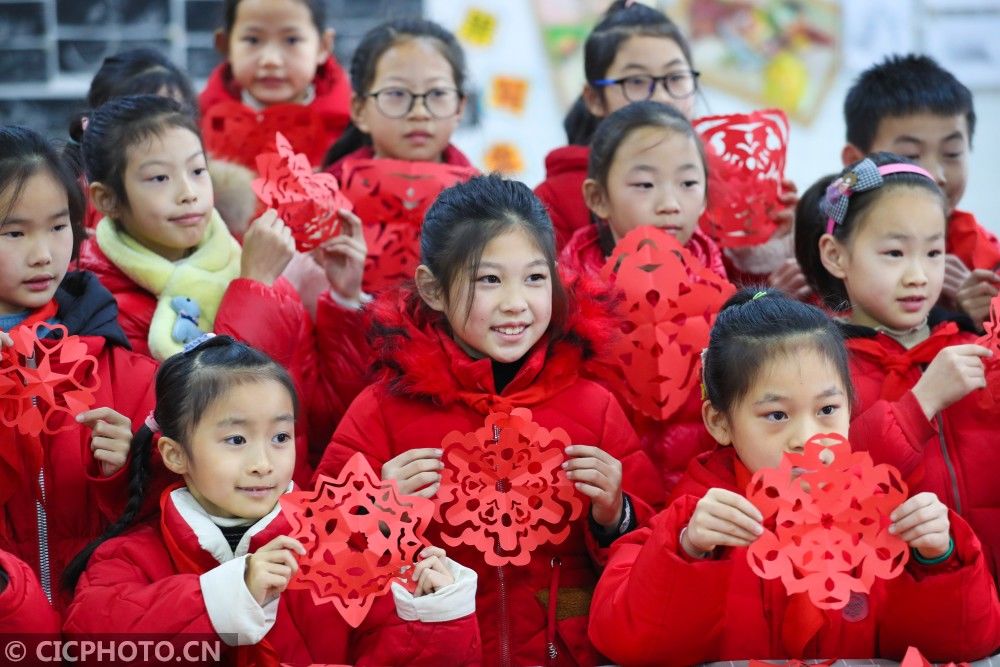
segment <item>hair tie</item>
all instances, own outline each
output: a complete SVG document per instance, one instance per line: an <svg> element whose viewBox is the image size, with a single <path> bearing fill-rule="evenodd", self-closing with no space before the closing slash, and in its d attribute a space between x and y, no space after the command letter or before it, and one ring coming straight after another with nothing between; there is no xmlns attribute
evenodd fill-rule
<svg viewBox="0 0 1000 667"><path fill-rule="evenodd" d="M929 172L916 165L907 163L890 163L878 167L870 158L865 158L832 182L828 187L823 199L820 203L820 211L827 216L826 234L833 234L835 227L843 223L846 216L850 194L871 190L879 187L885 182L883 177L897 173L912 173L923 176L934 182L936 182Z"/></svg>
<svg viewBox="0 0 1000 667"><path fill-rule="evenodd" d="M154 415L154 411L151 410L144 421L144 425L149 428L151 432L156 433L160 432L160 428L156 420Z"/></svg>
<svg viewBox="0 0 1000 667"><path fill-rule="evenodd" d="M755 301L768 295L768 293L765 289L764 291L759 291L755 293L751 299L751 301Z"/></svg>
<svg viewBox="0 0 1000 667"><path fill-rule="evenodd" d="M207 332L188 342L183 349L183 354L187 355L204 343L216 336L216 334L211 332Z"/></svg>

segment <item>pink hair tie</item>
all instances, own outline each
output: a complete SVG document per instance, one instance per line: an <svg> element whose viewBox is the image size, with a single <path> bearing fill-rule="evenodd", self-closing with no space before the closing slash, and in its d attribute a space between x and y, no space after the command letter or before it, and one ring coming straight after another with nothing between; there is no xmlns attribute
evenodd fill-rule
<svg viewBox="0 0 1000 667"><path fill-rule="evenodd" d="M884 176L899 173L914 173L936 182L933 176L924 169L916 165L907 163L894 163L878 166L869 158L865 158L850 170L844 173L830 184L823 199L820 203L820 209L827 217L826 234L833 234L836 226L842 224L846 216L850 194L867 191L880 187L884 182Z"/></svg>
<svg viewBox="0 0 1000 667"><path fill-rule="evenodd" d="M149 412L144 422L145 426L151 430L154 434L160 432L160 428L155 418L153 410Z"/></svg>

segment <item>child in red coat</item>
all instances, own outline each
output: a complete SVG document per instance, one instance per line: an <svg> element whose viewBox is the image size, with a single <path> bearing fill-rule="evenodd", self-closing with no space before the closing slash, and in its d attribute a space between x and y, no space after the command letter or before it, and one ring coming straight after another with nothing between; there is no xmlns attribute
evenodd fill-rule
<svg viewBox="0 0 1000 667"><path fill-rule="evenodd" d="M310 665L315 663L461 665L477 662L479 642L474 613L476 574L446 558L440 548L427 548L413 570L414 594L394 583L391 596L382 596L355 633L331 604L316 604L310 590L285 590L298 569L296 556L306 553L302 544L288 535L290 528L282 513L278 498L292 488L296 400L293 384L287 372L266 355L222 335L201 340L165 362L157 375L155 422L144 427L135 437L128 510L105 534L81 553L67 572L71 581L80 578L63 630L72 633L101 633L112 627L143 635L217 634L245 663ZM166 467L183 478L184 482L164 491L159 521L121 534L133 521L141 501L156 429L155 443Z"/></svg>
<svg viewBox="0 0 1000 667"><path fill-rule="evenodd" d="M289 140L296 153L305 153L312 164L318 165L326 148L341 135L349 120L350 85L332 51L334 32L325 26L326 4L320 0L226 0L223 7L224 25L216 34L216 47L227 59L212 72L199 100L207 151L212 158L228 160L256 170L255 157L273 146L275 132L280 130Z"/></svg>
<svg viewBox="0 0 1000 667"><path fill-rule="evenodd" d="M6 551L0 550L0 633L11 635L48 633L57 636L60 628L59 616L50 604L38 582L37 575L22 561Z"/></svg>
<svg viewBox="0 0 1000 667"><path fill-rule="evenodd" d="M903 157L889 153L877 153L849 167L836 179L825 178L809 189L798 209L796 228L799 259L815 289L832 309L849 310L843 322L859 399L852 423L852 442L869 450L875 462L889 462L909 478L910 488L935 492L952 510L964 517L978 534L994 575L1000 564L1000 491L992 472L1000 466L1000 451L992 442L996 427L996 415L981 406L982 390L986 385L983 360L991 351L975 344L977 336L969 319L935 308L946 280L946 197L930 174ZM845 192L847 182L856 183Z"/></svg>
<svg viewBox="0 0 1000 667"><path fill-rule="evenodd" d="M152 382L156 364L149 358L129 352L129 343L117 322L117 309L112 295L89 273L67 271L83 234L83 197L73 172L42 137L22 127L0 127L0 211L0 344L6 365L13 339L7 333L39 323L61 324L85 346L85 352L98 360L95 372L100 385L95 394L94 409L72 415L57 411L39 436L20 431L19 425L0 425L0 548L22 559L35 570L46 595L59 607L65 602L58 597L58 581L71 555L101 532L122 508L125 485L124 467L133 424L142 420L153 405ZM71 367L55 351L45 362L54 373L71 373ZM54 339L60 330L41 330L43 337ZM44 410L44 396L38 397L39 407Z"/></svg>
<svg viewBox="0 0 1000 667"><path fill-rule="evenodd" d="M355 91L351 106L352 122L338 142L331 147L325 159L327 170L341 180L355 166L374 158L410 162L415 173L437 171L441 164L459 167L458 173L466 178L475 173L467 157L450 142L465 109L465 55L455 36L434 22L420 19L398 19L381 24L367 33L358 45L351 62L351 80ZM422 213L431 201L420 201L420 194L407 194L405 181L389 194L403 202L401 214L396 217L387 212L384 220L363 220L370 257L365 277L365 291L372 293L394 287L411 278L419 262L419 230ZM370 197L386 199L386 194L375 189ZM382 181L381 188L393 188L390 182ZM354 189L351 197L366 196ZM418 215L408 213L416 207Z"/></svg>
<svg viewBox="0 0 1000 667"><path fill-rule="evenodd" d="M604 547L650 513L646 505L663 501L659 476L641 449L616 399L603 387L580 376L585 362L605 343L615 324L586 281L575 283L569 296L556 272L553 230L541 204L522 183L483 176L445 190L428 211L422 232L425 263L418 268L415 288L376 301L374 316L382 374L379 382L361 393L341 422L317 472L334 475L354 452L364 452L385 478L398 479L402 491L433 498L439 491L443 439L452 431L470 432L482 427L489 413L528 407L535 423L546 429L565 428L571 440L563 467L590 507L570 525L568 537L559 544L540 544L527 565L489 565L481 552L467 544L454 548L454 556L480 573L477 606L486 664L588 665L602 661L586 638L587 607Z"/></svg>
<svg viewBox="0 0 1000 667"><path fill-rule="evenodd" d="M674 493L672 505L654 518L650 525L618 540L595 593L589 630L595 645L620 664L680 665L749 658L884 658L900 660L911 644L935 661L971 660L986 656L1000 644L1000 606L978 542L968 525L929 492L917 492L893 511L888 530L903 539L913 551L901 576L891 580L876 580L869 594L854 593L843 610L819 610L804 592L789 596L780 580L764 580L750 569L745 549L763 533L763 516L744 494L754 472L778 465L785 452L799 451L814 434L848 434L852 393L847 353L837 326L819 309L791 300L776 291L743 290L729 300L717 319L704 360L704 423L721 447L695 460Z"/></svg>

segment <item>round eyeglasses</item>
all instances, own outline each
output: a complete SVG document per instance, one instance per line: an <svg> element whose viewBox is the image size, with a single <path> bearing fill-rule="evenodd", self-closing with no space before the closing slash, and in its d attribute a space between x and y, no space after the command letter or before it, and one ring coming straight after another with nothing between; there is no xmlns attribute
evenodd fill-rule
<svg viewBox="0 0 1000 667"><path fill-rule="evenodd" d="M591 85L602 87L614 85L620 86L624 97L631 102L645 101L653 97L657 84L661 84L671 98L676 99L684 99L694 94L697 90L697 82L701 72L691 70L673 72L659 77L648 75L633 75L616 79L604 79L592 81Z"/></svg>
<svg viewBox="0 0 1000 667"><path fill-rule="evenodd" d="M396 119L403 118L411 112L418 98L429 114L436 118L444 118L453 116L458 113L463 94L455 88L432 88L424 93L418 94L401 87L388 87L367 94L375 100L376 108L386 117Z"/></svg>

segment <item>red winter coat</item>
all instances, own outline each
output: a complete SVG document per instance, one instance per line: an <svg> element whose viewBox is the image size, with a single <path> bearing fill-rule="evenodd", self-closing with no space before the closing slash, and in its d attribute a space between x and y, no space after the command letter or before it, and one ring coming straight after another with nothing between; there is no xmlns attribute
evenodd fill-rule
<svg viewBox="0 0 1000 667"><path fill-rule="evenodd" d="M583 184L587 176L589 153L589 146L568 145L553 150L545 157L546 179L534 189L534 193L545 205L552 220L556 235L557 250L563 248L578 229L588 226L591 221L590 212L583 199Z"/></svg>
<svg viewBox="0 0 1000 667"><path fill-rule="evenodd" d="M10 493L0 515L0 549L8 551L25 561L38 574L44 589L57 593L52 597L58 608L68 601L59 598L60 578L67 563L89 542L101 534L108 524L119 516L127 498L127 465L110 477L104 477L92 455L90 443L92 430L61 415L56 423L69 426L68 430L40 437L45 500L45 520L41 521L36 509L37 469L25 461L25 475L16 489L4 489ZM88 354L97 358L100 386L96 392L94 407L110 407L130 419L134 430L138 428L155 405L154 382L156 363L150 358L130 352L127 341L116 321L117 310L112 297L90 273L70 272L55 295L58 309L55 319L86 344ZM32 446L30 438L0 425L0 438L24 453Z"/></svg>
<svg viewBox="0 0 1000 667"><path fill-rule="evenodd" d="M4 583L0 591L0 634L58 634L60 623L58 614L49 603L39 584L37 576L28 565L11 554L0 549L0 583Z"/></svg>
<svg viewBox="0 0 1000 667"><path fill-rule="evenodd" d="M328 167L325 171L335 176L339 181L342 177L343 173L343 166L346 160L363 159L370 159L374 158L374 149L370 146L364 146L342 157ZM445 148L441 156L441 162L448 165L464 167L473 167L467 156L460 150L452 144L448 144Z"/></svg>
<svg viewBox="0 0 1000 667"><path fill-rule="evenodd" d="M678 489L686 492L653 519L651 525L623 536L612 547L611 556L594 596L589 631L594 644L613 660L624 665L686 665L720 660L798 658L887 658L900 661L909 646L915 646L932 661L972 660L986 656L1000 644L1000 607L977 540L965 522L953 513L950 518L955 550L948 562L932 566L921 565L911 558L899 578L876 581L869 595L854 595L845 610L825 611L813 607L803 593L789 598L780 580L763 580L749 569L745 548L720 549L712 559L696 560L688 557L679 543L679 533L691 518L697 502L711 486L742 493L751 476L730 448L723 448L696 459Z"/></svg>
<svg viewBox="0 0 1000 667"><path fill-rule="evenodd" d="M526 406L542 428L564 427L574 443L597 445L623 463L623 487L630 496L640 521L651 513L646 506L662 502L659 476L643 452L617 401L605 388L578 375L589 351L606 339L611 327L605 305L592 301L583 286L568 290L580 303L572 306L571 334L556 342L541 341L529 352L516 376L498 395L495 391L491 359L471 359L446 332L443 317L427 308L415 294L404 290L398 302L388 295L376 302L374 315L379 356L385 370L380 382L366 389L352 405L339 426L316 473L334 476L354 452L363 451L377 471L388 460L412 448L438 447L450 431L470 432L481 427L488 412ZM587 605L599 571L593 558L600 556L584 515L574 523L568 538L559 545L543 545L534 552L529 566L487 566L481 553L469 546L449 547L449 555L478 572L477 608L486 664L514 664L594 665L602 659L586 640ZM557 627L548 628L546 598L557 576L559 593L552 598ZM558 653L551 663L546 657L550 636ZM431 543L438 543L436 526L427 533Z"/></svg>
<svg viewBox="0 0 1000 667"><path fill-rule="evenodd" d="M980 225L972 213L958 210L954 210L949 217L947 228L946 247L948 252L959 257L969 269L987 269L997 271L1000 267L1000 240Z"/></svg>
<svg viewBox="0 0 1000 667"><path fill-rule="evenodd" d="M350 375L319 376L317 364L317 345L311 319L290 283L281 277L271 287L252 280L238 278L233 280L224 295L215 319L215 333L229 335L263 351L289 370L305 408L297 425L297 455L295 481L306 485L311 477L309 438L310 428L327 437L360 386L341 394L341 384L358 385L359 370ZM158 298L137 284L107 258L93 239L87 239L80 250L80 266L95 273L119 303L119 320L134 350L149 355L148 332ZM323 297L317 307L317 320L345 319L349 323L356 321L359 316L334 304L328 297ZM340 341L328 341L328 336L320 334L326 350L335 350ZM337 368L336 356L326 361L330 354L323 351L324 366ZM336 352L343 359L350 351L346 350ZM350 327L340 325L337 331L350 331ZM361 361L352 361L350 367L358 366Z"/></svg>
<svg viewBox="0 0 1000 667"><path fill-rule="evenodd" d="M940 321L943 312L936 309L931 312L932 332L928 339L908 351L893 338L865 327L844 326L851 362L851 373L857 395L851 427L851 441L854 448L868 450L877 463L888 462L903 473L912 492L931 491L972 526L981 540L993 574L1000 572L1000 489L995 472L1000 469L1000 448L996 447L997 416L979 405L981 391L973 392L939 413L933 421L928 421L911 390L921 377L922 371L942 347L973 343L978 336L971 331L960 329L957 323Z"/></svg>
<svg viewBox="0 0 1000 667"><path fill-rule="evenodd" d="M242 91L234 80L229 63L222 63L213 70L199 99L202 127L206 142L205 148L212 157L231 161L256 170L255 157L266 150L273 150L274 132L281 131L290 142L295 152L306 154L313 165L319 165L328 148L340 137L350 120L350 81L332 54L317 70L313 83L315 94L313 101L306 105L288 104L277 105L258 111L242 104ZM232 108L221 116L239 132L220 133L213 126L217 106L226 103ZM236 114L244 116L248 127L239 126ZM308 110L308 122L298 115ZM285 111L294 112L287 119L280 114Z"/></svg>
<svg viewBox="0 0 1000 667"><path fill-rule="evenodd" d="M238 545L236 558L219 529L199 507L186 488L169 489L161 502L163 510L158 525L145 525L98 547L80 580L64 624L64 633L103 633L112 628L119 633L182 639L185 634L234 636L238 631L246 646L226 649L258 664L310 665L316 663L347 663L357 665L475 665L480 647L474 614L441 622L403 621L397 613L392 593L378 598L364 622L355 631L346 624L332 603L315 604L310 590L285 589L278 600L260 608L243 583L245 556L290 530L287 522L277 509L253 526L249 544ZM276 614L270 627L264 618L269 611Z"/></svg>
<svg viewBox="0 0 1000 667"><path fill-rule="evenodd" d="M682 475L691 459L700 453L714 448L715 442L704 427L701 414L702 402L700 386L695 386L685 404L667 421L654 420L631 409L624 399L620 401L639 437L643 448L663 475L666 491L670 490ZM578 230L560 253L560 266L565 270L597 279L607 259L601 239L600 228L594 223ZM722 277L726 277L719 248L704 232L697 228L685 247L706 266Z"/></svg>

